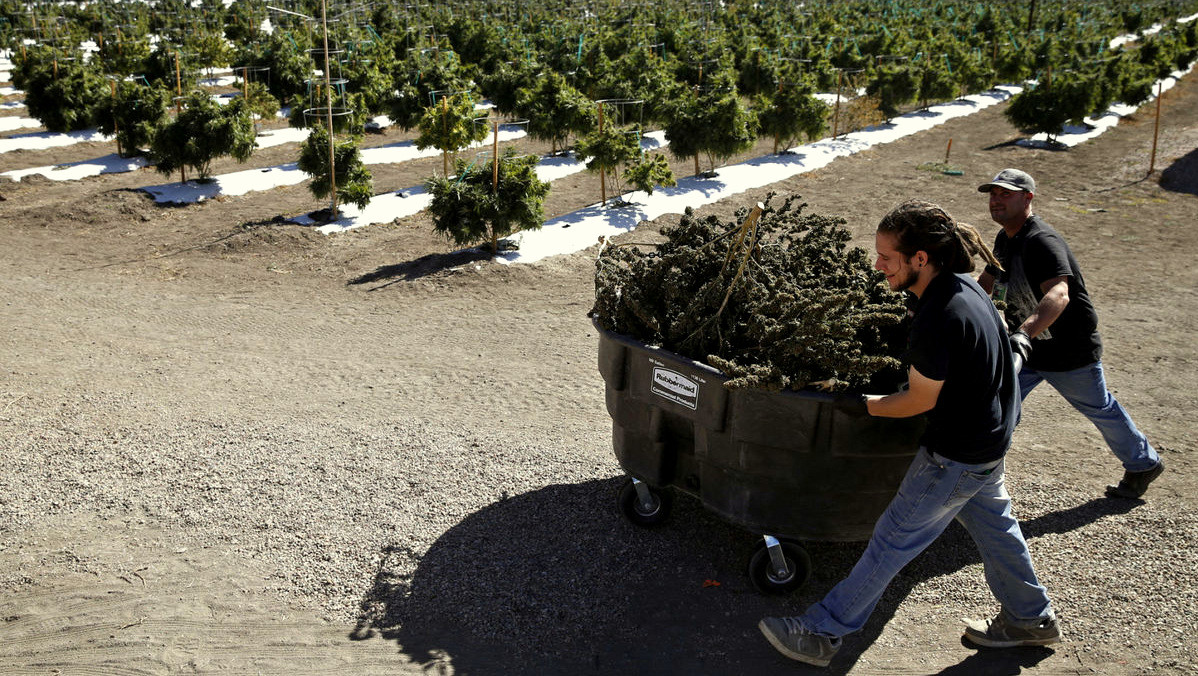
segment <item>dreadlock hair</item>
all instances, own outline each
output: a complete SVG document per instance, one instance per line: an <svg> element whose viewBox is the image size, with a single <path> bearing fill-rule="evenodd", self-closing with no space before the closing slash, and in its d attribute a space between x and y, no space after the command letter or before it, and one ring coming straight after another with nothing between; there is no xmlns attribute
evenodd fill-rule
<svg viewBox="0 0 1198 676"><path fill-rule="evenodd" d="M1000 269L1001 265L992 252L982 241L977 229L967 224L957 222L937 204L919 200L909 200L896 207L882 219L878 226L878 231L890 233L895 236L899 253L908 258L921 250L928 254L930 262L941 270L957 273L969 273L975 270L974 256L981 256L987 263Z"/></svg>

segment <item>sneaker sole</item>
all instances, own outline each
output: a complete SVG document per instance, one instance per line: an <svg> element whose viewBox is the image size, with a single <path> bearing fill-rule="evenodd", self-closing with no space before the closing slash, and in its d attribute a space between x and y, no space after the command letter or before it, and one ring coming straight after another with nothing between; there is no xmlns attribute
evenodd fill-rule
<svg viewBox="0 0 1198 676"><path fill-rule="evenodd" d="M789 647L785 645L771 632L766 627L764 621L760 621L758 625L759 629L772 646L788 658L814 666L825 667L830 664L832 658L822 659L792 651Z"/></svg>
<svg viewBox="0 0 1198 676"><path fill-rule="evenodd" d="M967 630L964 634L964 638L979 646L994 648L1026 647L1045 646L1057 643L1061 641L1060 635L1050 637L1021 639L997 640L987 636L974 634Z"/></svg>

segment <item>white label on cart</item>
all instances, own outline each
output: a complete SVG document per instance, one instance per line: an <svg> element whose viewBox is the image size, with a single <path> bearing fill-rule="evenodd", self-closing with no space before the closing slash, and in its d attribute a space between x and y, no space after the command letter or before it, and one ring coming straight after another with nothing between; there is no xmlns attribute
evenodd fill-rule
<svg viewBox="0 0 1198 676"><path fill-rule="evenodd" d="M653 382L651 388L652 393L674 402L688 407L693 410L697 409L697 404L699 388L695 381L675 371L659 367L655 367L653 371Z"/></svg>

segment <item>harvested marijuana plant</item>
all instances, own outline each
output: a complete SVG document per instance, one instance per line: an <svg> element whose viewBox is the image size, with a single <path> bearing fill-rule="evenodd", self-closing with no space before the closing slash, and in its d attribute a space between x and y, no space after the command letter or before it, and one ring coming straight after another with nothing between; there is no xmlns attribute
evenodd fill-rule
<svg viewBox="0 0 1198 676"><path fill-rule="evenodd" d="M661 229L666 241L649 250L633 245L603 247L596 264L596 301L592 313L600 327L711 365L728 375L728 388L802 389L813 385L834 390L893 387L903 377L897 355L902 347L906 309L902 296L891 292L864 249L849 246L850 236L841 218L802 213L806 206L797 195L787 197L779 208L771 207L772 193L765 204L737 211L737 223L724 223L716 215L699 218L689 208L677 224Z"/></svg>

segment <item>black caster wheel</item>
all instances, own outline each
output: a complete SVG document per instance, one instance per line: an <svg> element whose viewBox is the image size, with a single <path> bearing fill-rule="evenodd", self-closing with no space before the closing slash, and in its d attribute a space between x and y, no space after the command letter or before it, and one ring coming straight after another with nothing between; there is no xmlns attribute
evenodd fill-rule
<svg viewBox="0 0 1198 676"><path fill-rule="evenodd" d="M803 547L795 542L778 540L767 535L764 540L754 550L749 562L748 575L755 589L760 593L772 595L784 595L800 588L806 583L811 574L811 563L809 555Z"/></svg>
<svg viewBox="0 0 1198 676"><path fill-rule="evenodd" d="M635 479L631 479L620 488L618 500L620 510L624 517L636 525L648 528L656 527L664 523L668 517L671 510L673 497L671 492L651 488L646 484Z"/></svg>

